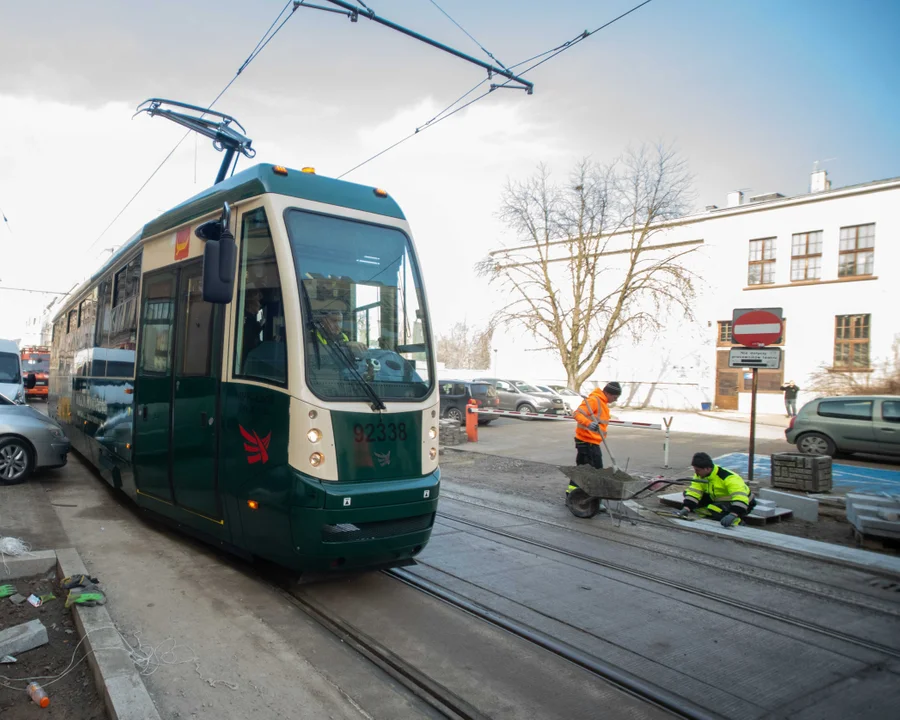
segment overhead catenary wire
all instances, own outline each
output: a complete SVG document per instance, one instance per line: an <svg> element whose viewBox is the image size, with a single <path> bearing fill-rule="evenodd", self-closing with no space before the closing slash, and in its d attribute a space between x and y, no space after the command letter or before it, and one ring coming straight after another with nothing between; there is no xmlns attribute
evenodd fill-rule
<svg viewBox="0 0 900 720"><path fill-rule="evenodd" d="M479 47L485 54L505 69L510 69L500 61L452 17L434 0L429 0L434 7L436 8Z"/></svg>
<svg viewBox="0 0 900 720"><path fill-rule="evenodd" d="M340 179L364 166L409 140L428 128L433 127L439 123L488 96L495 90L507 87L510 81L498 84L492 84L488 90L467 103L450 111L452 107L469 95L486 82L487 78L479 83L424 124L416 128L413 132L354 166L336 177ZM591 31L585 31L568 41L564 43L511 66L507 69L511 71L540 58L544 58L517 74L520 77L565 51L650 3L653 0L645 0L639 4Z"/></svg>
<svg viewBox="0 0 900 720"><path fill-rule="evenodd" d="M297 9L304 4L305 0L288 0L273 22L259 40L254 48L238 69L230 80L207 107L207 110L211 109L221 98L250 64L262 51L283 27ZM100 241L173 155L192 131L188 130L179 140L141 186L88 248L89 252ZM291 11L282 19L289 7Z"/></svg>

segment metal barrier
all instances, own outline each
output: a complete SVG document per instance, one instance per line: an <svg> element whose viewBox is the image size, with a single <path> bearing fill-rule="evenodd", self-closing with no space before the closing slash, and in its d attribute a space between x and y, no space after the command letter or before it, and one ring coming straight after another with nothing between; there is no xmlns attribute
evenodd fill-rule
<svg viewBox="0 0 900 720"><path fill-rule="evenodd" d="M649 430L665 430L664 449L664 468L669 468L669 454L671 426L673 421L673 416L663 419L663 424L616 420L610 419L607 424L624 427L631 427ZM540 413L525 413L521 412L480 408L471 403L467 408L470 415L478 415L536 418L548 420L555 420L574 421L574 417L569 415L559 415ZM477 423L474 423L474 432L470 431L469 436L470 441L477 442ZM467 421L467 429L469 424Z"/></svg>

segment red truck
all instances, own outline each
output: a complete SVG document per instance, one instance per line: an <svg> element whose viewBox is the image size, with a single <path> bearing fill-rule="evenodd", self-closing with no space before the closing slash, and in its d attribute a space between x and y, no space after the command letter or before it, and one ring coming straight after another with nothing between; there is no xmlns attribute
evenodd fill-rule
<svg viewBox="0 0 900 720"><path fill-rule="evenodd" d="M30 373L34 373L36 381L35 387L28 389L26 385L25 393L27 398L32 399L40 398L46 401L48 396L49 388L49 373L50 349L46 347L30 346L21 349L21 360L23 376L27 377Z"/></svg>

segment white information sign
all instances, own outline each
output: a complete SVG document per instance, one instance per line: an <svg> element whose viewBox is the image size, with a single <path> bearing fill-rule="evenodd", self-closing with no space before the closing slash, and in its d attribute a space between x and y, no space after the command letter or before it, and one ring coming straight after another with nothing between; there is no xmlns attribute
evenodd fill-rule
<svg viewBox="0 0 900 720"><path fill-rule="evenodd" d="M755 348L733 347L729 353L729 368L739 368L780 369L781 365L782 353L781 348Z"/></svg>

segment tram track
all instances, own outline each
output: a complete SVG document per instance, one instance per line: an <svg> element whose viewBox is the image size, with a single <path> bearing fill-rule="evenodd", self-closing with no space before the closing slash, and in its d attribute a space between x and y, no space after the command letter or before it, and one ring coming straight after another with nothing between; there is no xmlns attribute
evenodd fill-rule
<svg viewBox="0 0 900 720"><path fill-rule="evenodd" d="M290 590L276 584L271 586L287 601L337 638L360 654L441 716L450 720L490 720L480 712L465 700L442 684L424 673L360 629L331 612L307 595Z"/></svg>
<svg viewBox="0 0 900 720"><path fill-rule="evenodd" d="M730 607L751 614L781 623L885 655L895 659L900 659L900 650L804 620L777 611L752 606L712 591L700 589L668 578L614 562L594 557L541 541L492 527L470 520L453 516L441 511L438 516L479 530L490 535L500 536L515 541L618 572Z"/></svg>
<svg viewBox="0 0 900 720"><path fill-rule="evenodd" d="M754 581L777 585L786 589L805 593L832 602L876 612L889 616L900 617L900 603L887 603L868 593L860 593L820 581L814 582L793 576L785 577L784 573L757 566L746 568L732 564L724 566L701 552L678 550L658 541L624 536L592 525L591 531L582 534L625 546L684 561ZM444 491L444 499L501 514L522 519L548 527L573 532L573 527L528 513L513 512L479 502L474 502ZM835 565L846 570L848 565L834 562L822 557L821 562ZM459 521L458 517L439 511L437 516ZM878 570L864 570L860 568L851 568L860 572L866 572L875 576L879 575ZM691 532L674 526L669 528L677 532ZM633 522L655 525L657 524L641 519Z"/></svg>

